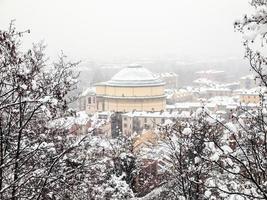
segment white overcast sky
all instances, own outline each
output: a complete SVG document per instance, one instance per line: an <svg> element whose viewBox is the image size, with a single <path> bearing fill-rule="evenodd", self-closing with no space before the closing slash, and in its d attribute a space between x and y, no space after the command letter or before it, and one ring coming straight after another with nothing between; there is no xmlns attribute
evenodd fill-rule
<svg viewBox="0 0 267 200"><path fill-rule="evenodd" d="M7 28L11 19L16 19L16 25L19 30L31 29L31 34L25 37L25 43L28 45L43 39L48 46L47 51L48 55L52 58L62 50L72 58L90 60L106 60L130 58L138 59L143 58L153 58L173 56L182 57L191 57L195 59L226 59L230 57L242 57L243 51L241 40L241 35L233 31L233 21L241 16L249 10L249 5L248 0L0 0L0 29Z"/></svg>

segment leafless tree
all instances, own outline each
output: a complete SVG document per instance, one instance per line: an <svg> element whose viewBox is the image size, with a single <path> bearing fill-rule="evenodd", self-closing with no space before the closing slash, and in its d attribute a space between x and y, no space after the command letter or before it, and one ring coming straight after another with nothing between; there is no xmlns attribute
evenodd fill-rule
<svg viewBox="0 0 267 200"><path fill-rule="evenodd" d="M20 32L16 31L12 21L7 31L0 31L0 135L0 199L47 199L48 191L46 191L47 185L51 183L52 176L51 175L58 161L66 153L72 150L74 146L61 149L56 147L52 139L60 136L60 132L53 135L55 132L48 128L48 122L66 113L69 99L66 95L75 87L77 77L73 70L77 63L66 62L66 57L61 55L58 62L51 65L49 65L44 53L44 46L41 44L35 45L25 53L21 51L20 38L30 31Z"/></svg>

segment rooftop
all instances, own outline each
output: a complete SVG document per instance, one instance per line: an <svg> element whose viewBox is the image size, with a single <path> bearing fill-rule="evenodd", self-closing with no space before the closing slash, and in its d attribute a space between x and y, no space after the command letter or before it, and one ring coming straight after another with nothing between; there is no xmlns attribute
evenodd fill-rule
<svg viewBox="0 0 267 200"><path fill-rule="evenodd" d="M196 72L198 74L217 74L224 73L224 71L220 70L208 70L204 71L205 70Z"/></svg>
<svg viewBox="0 0 267 200"><path fill-rule="evenodd" d="M190 118L190 112L186 111L178 112L179 111L169 112L170 111L155 112L137 111L132 111L134 112L130 112L122 114L123 117L129 117L131 118L136 117L140 117L157 118Z"/></svg>
<svg viewBox="0 0 267 200"><path fill-rule="evenodd" d="M124 68L112 77L111 80L108 81L104 83L105 85L116 86L150 86L163 85L166 83L160 79L159 76L156 75L147 69L141 66L137 65L131 65L125 68Z"/></svg>
<svg viewBox="0 0 267 200"><path fill-rule="evenodd" d="M88 88L81 93L80 96L81 97L87 96L90 95L95 95L96 93L96 88L94 87L90 87Z"/></svg>

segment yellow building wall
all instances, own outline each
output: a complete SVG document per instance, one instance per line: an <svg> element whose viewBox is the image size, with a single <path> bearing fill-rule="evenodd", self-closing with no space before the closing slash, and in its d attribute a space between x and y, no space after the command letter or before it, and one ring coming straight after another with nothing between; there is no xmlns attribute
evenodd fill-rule
<svg viewBox="0 0 267 200"><path fill-rule="evenodd" d="M105 110L123 112L129 112L134 110L139 111L158 111L165 110L166 104L166 102L164 98L157 98L159 99L141 100L135 100L115 99L105 99Z"/></svg>
<svg viewBox="0 0 267 200"><path fill-rule="evenodd" d="M114 90L115 92L114 96L120 96L118 97L125 96L133 96L132 88L127 88L119 87L115 88L117 87L108 87ZM108 94L109 96L112 94Z"/></svg>
<svg viewBox="0 0 267 200"><path fill-rule="evenodd" d="M99 95L105 95L106 93L106 86L96 86L96 93L97 97Z"/></svg>
<svg viewBox="0 0 267 200"><path fill-rule="evenodd" d="M162 97L155 98L155 96L164 96L164 86L144 87L116 87L110 86L100 85L96 87L96 93L98 97L104 97L98 100L97 109L100 111L110 111L127 112L135 110L138 111L158 111L165 110L166 104L166 98ZM135 97L153 97L149 99L144 98L142 99L135 99ZM133 97L133 99L123 99L123 97ZM114 98L107 98L109 97L116 97Z"/></svg>
<svg viewBox="0 0 267 200"><path fill-rule="evenodd" d="M160 87L155 87L151 88L151 95L160 95L164 94L164 87L162 86Z"/></svg>
<svg viewBox="0 0 267 200"><path fill-rule="evenodd" d="M123 96L129 97L130 95L131 97L138 96L159 96L164 94L164 88L163 86L149 87L120 87L106 86L106 88L102 86L97 86L96 89L97 87L96 91L97 95L114 96L120 97Z"/></svg>
<svg viewBox="0 0 267 200"><path fill-rule="evenodd" d="M251 103L258 104L260 101L260 96L258 95L244 95L240 96L240 101L243 103L247 104Z"/></svg>

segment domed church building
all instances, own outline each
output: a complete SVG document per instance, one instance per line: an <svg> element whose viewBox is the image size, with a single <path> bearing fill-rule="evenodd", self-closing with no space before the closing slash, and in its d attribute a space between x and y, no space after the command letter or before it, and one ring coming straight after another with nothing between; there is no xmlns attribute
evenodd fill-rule
<svg viewBox="0 0 267 200"><path fill-rule="evenodd" d="M123 69L113 76L110 81L95 84L96 89L97 105L97 110L100 111L130 112L131 111L158 111L165 110L166 102L166 98L164 92L165 82L163 81L157 76L145 68L141 66L130 66Z"/></svg>

